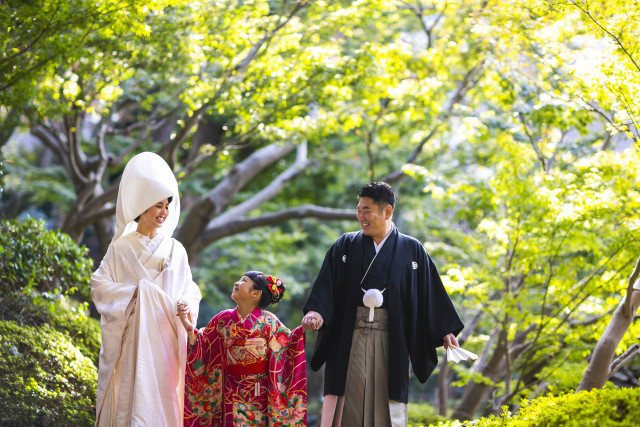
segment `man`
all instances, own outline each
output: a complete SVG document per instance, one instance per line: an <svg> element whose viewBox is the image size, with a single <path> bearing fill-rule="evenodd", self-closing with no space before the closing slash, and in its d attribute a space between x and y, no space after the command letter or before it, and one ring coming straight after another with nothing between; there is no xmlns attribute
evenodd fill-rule
<svg viewBox="0 0 640 427"><path fill-rule="evenodd" d="M437 364L436 347L443 345L447 348L458 344L455 336L464 328L434 266L420 242L398 232L392 221L395 196L389 184L380 182L366 185L358 191L357 218L363 231L347 233L338 239L328 251L304 309L303 329L319 331L311 364L312 370L318 370L325 362L324 398L321 426L386 426L407 425L409 362L417 378L424 383ZM378 301L364 306L363 297L366 291L377 294ZM373 320L369 314L372 304L373 308Z"/></svg>

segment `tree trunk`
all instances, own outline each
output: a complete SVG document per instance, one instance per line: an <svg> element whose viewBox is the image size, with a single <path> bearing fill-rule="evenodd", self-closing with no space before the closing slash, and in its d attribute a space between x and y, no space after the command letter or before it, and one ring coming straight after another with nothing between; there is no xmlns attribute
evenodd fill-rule
<svg viewBox="0 0 640 427"><path fill-rule="evenodd" d="M452 373L452 372L448 367L448 363L446 355L443 358L438 379L439 414L445 418L447 414L448 404L448 387ZM458 342L461 348L467 340L474 332L485 310L479 310L465 327L462 333L458 338ZM495 300L495 296L491 298Z"/></svg>
<svg viewBox="0 0 640 427"><path fill-rule="evenodd" d="M465 387L462 398L460 402L451 417L460 420L470 420L478 410L481 404L486 400L486 396L490 390L491 386L474 382L470 382ZM500 375L499 369L500 363L504 357L504 347L500 345L501 339L498 339L498 343L495 348L488 362L481 367L480 372L493 381ZM504 334L504 331L499 331L500 335ZM491 345L490 341L487 345Z"/></svg>
<svg viewBox="0 0 640 427"><path fill-rule="evenodd" d="M446 354L443 358L442 363L438 377L438 395L439 411L439 415L445 417L447 416L448 398L448 389L449 371L447 358Z"/></svg>
<svg viewBox="0 0 640 427"><path fill-rule="evenodd" d="M470 420L488 398L490 393L496 387L486 384L482 384L471 382L465 388L462 399L458 406L452 415L452 418L460 420ZM505 346L500 344L504 341L505 330L501 330L498 342L491 357L485 366L481 370L482 375L495 383L505 376L506 364L505 358L506 352ZM512 361L516 360L528 346L525 341L530 332L535 328L535 324L525 330L517 332L513 340L509 345L509 353Z"/></svg>
<svg viewBox="0 0 640 427"><path fill-rule="evenodd" d="M632 288L627 291L630 298L626 297L619 305L613 314L610 322L596 346L587 369L576 391L585 390L590 390L594 388L602 388L612 374L611 369L611 364L617 347L633 321L634 315L640 303L640 280ZM634 273L639 269L637 264ZM640 264L640 257L638 261Z"/></svg>

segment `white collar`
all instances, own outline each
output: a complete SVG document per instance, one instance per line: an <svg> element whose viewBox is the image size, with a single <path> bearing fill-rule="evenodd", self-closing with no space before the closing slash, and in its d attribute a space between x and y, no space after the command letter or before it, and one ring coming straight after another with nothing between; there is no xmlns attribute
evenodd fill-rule
<svg viewBox="0 0 640 427"><path fill-rule="evenodd" d="M393 230L393 223L391 229L389 232L383 239L379 244L376 244L374 240L374 246L376 253L377 254L390 235Z"/></svg>

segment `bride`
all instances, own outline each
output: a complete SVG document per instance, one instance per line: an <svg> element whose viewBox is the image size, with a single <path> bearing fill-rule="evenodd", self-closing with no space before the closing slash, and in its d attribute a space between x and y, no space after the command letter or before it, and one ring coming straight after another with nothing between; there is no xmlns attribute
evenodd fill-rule
<svg viewBox="0 0 640 427"><path fill-rule="evenodd" d="M123 425L182 426L187 337L176 311L177 301L185 302L195 322L201 297L199 289L193 281L184 247L171 236L177 225L180 212L179 194L176 179L166 162L157 154L146 152L133 157L126 166L121 179L117 201L115 234L101 265L92 276L92 298L101 316L102 348L100 352L96 410L96 426Z"/></svg>

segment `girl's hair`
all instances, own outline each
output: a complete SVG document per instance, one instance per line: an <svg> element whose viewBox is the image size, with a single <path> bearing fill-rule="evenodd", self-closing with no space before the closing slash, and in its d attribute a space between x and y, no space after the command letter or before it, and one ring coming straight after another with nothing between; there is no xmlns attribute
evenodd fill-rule
<svg viewBox="0 0 640 427"><path fill-rule="evenodd" d="M265 308L271 304L279 302L283 297L286 288L283 281L273 276L269 276L259 271L249 271L244 273L244 276L248 277L254 281L253 289L262 291L262 294L258 304L258 308Z"/></svg>
<svg viewBox="0 0 640 427"><path fill-rule="evenodd" d="M139 215L133 220L137 223L139 222L140 218L141 215ZM169 196L171 197L168 197L168 203L170 204L172 202L173 196Z"/></svg>

